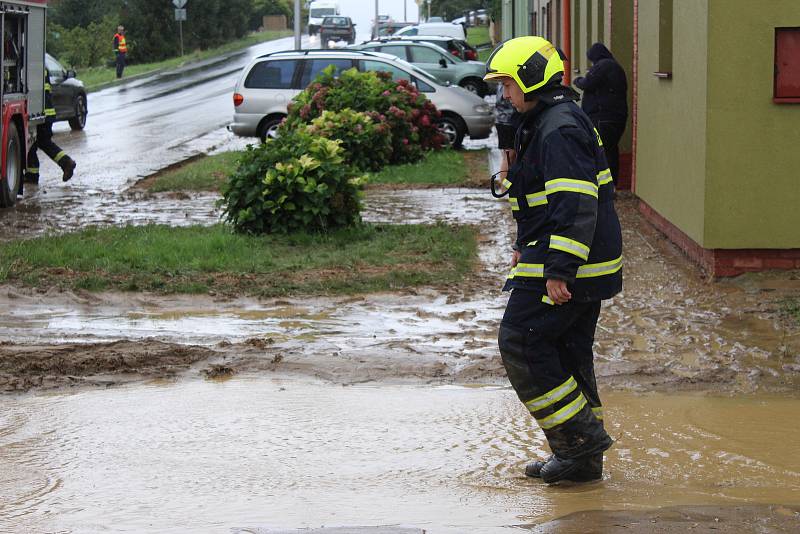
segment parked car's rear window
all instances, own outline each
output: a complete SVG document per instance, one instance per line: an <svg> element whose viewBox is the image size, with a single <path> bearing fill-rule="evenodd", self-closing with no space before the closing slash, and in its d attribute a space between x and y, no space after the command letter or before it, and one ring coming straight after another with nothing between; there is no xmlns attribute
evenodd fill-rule
<svg viewBox="0 0 800 534"><path fill-rule="evenodd" d="M349 69L353 67L353 61L350 59L314 59L312 60L306 60L305 65L301 79L301 87L305 88L319 75L322 70L331 65L333 65L337 73Z"/></svg>
<svg viewBox="0 0 800 534"><path fill-rule="evenodd" d="M321 24L324 26L349 26L349 20L344 17L326 17Z"/></svg>
<svg viewBox="0 0 800 534"><path fill-rule="evenodd" d="M246 88L269 89L291 89L297 60L273 60L271 61L265 61L255 64L249 73L244 84Z"/></svg>

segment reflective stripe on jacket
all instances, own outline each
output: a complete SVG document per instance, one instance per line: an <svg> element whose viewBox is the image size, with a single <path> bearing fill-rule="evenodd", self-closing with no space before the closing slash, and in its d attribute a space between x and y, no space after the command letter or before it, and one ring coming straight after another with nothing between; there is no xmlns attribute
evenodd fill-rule
<svg viewBox="0 0 800 534"><path fill-rule="evenodd" d="M561 99L542 101L532 110L524 114L517 134L516 147L518 156L508 175L510 201L513 215L517 223L517 246L521 254L520 261L508 276L504 290L520 287L539 290L546 295L545 281L552 278L566 281L575 300L584 302L611 298L622 289L622 244L620 224L613 204L614 188L599 137L589 119L568 95Z"/></svg>

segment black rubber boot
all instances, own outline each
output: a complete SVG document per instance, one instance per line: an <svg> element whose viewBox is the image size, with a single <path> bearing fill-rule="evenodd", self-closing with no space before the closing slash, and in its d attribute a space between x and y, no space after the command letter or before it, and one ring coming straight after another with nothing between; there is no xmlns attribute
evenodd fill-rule
<svg viewBox="0 0 800 534"><path fill-rule="evenodd" d="M69 157L70 156L66 156L59 161L59 165L63 171L62 181L65 182L69 181L73 177L76 166L76 162Z"/></svg>
<svg viewBox="0 0 800 534"><path fill-rule="evenodd" d="M552 456L546 460L536 460L531 462L526 465L525 470L525 475L532 478L541 478L541 469L554 457Z"/></svg>
<svg viewBox="0 0 800 534"><path fill-rule="evenodd" d="M564 479L575 482L587 482L601 479L603 470L603 454L601 453L590 457L584 466ZM541 472L543 467L555 457L552 456L546 460L537 460L527 464L525 470L525 475L532 478L542 478Z"/></svg>
<svg viewBox="0 0 800 534"><path fill-rule="evenodd" d="M39 176L38 174L28 173L26 172L23 179L24 183L31 184L38 184L39 182Z"/></svg>
<svg viewBox="0 0 800 534"><path fill-rule="evenodd" d="M577 482L586 482L602 478L602 452L588 456L571 459L565 459L554 456L540 469L540 475L543 481L550 484L565 480ZM611 443L608 444L603 451L610 447Z"/></svg>

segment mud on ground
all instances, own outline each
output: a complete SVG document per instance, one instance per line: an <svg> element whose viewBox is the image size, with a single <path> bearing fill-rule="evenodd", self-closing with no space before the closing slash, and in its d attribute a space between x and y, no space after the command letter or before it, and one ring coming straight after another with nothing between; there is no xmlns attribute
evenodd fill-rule
<svg viewBox="0 0 800 534"><path fill-rule="evenodd" d="M441 383L506 383L495 340L506 297L498 291L507 267L507 232L485 233L481 240L481 267L458 287L426 288L398 293L308 300L261 300L213 296L165 296L134 294L78 294L0 289L0 310L9 310L0 351L0 392L79 385L106 386L144 379L184 377L219 377L264 372L309 376L344 384L374 381ZM772 272L718 281L707 280L675 247L639 217L633 197L622 197L618 202L625 240L625 292L604 305L596 343L598 381L603 388L651 391L693 390L726 393L765 391L797 393L800 382L800 327L783 313L787 299L800 299L800 277L797 272ZM397 219L408 219L408 211L398 209ZM494 211L501 218L502 204Z"/></svg>
<svg viewBox="0 0 800 534"><path fill-rule="evenodd" d="M719 534L738 534L748 532L771 534L798 532L800 528L800 508L789 506L774 505L768 506L746 505L736 507L714 506L686 506L663 508L644 511L601 511L579 512L530 528L529 532L537 534L668 534L689 532L711 532Z"/></svg>

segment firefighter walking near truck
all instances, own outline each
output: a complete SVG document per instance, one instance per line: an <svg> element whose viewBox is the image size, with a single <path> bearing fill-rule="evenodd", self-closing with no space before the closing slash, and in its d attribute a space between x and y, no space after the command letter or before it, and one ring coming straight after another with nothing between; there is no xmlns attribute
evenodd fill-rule
<svg viewBox="0 0 800 534"><path fill-rule="evenodd" d="M44 111L45 121L37 126L37 133L36 140L30 147L27 158L27 166L25 177L25 183L38 184L40 171L37 149L41 148L63 171L62 180L66 182L72 178L76 167L75 161L71 158L57 145L52 141L52 125L55 119L56 112L53 106L49 73L46 67L44 73L45 107Z"/></svg>
<svg viewBox="0 0 800 534"><path fill-rule="evenodd" d="M498 335L500 353L510 381L516 393L543 430L553 455L548 459L527 464L525 474L551 484L564 480L584 482L602 478L603 452L613 444L603 425L603 410L595 379L592 347L602 301L622 291L622 243L620 225L613 203L614 187L599 134L577 104L578 94L562 84L565 64L552 44L539 36L514 38L499 45L488 59L486 78L503 83L505 95L522 115L499 193L492 179L492 192L497 196L508 196L517 228L511 272L503 289L511 292Z"/></svg>

